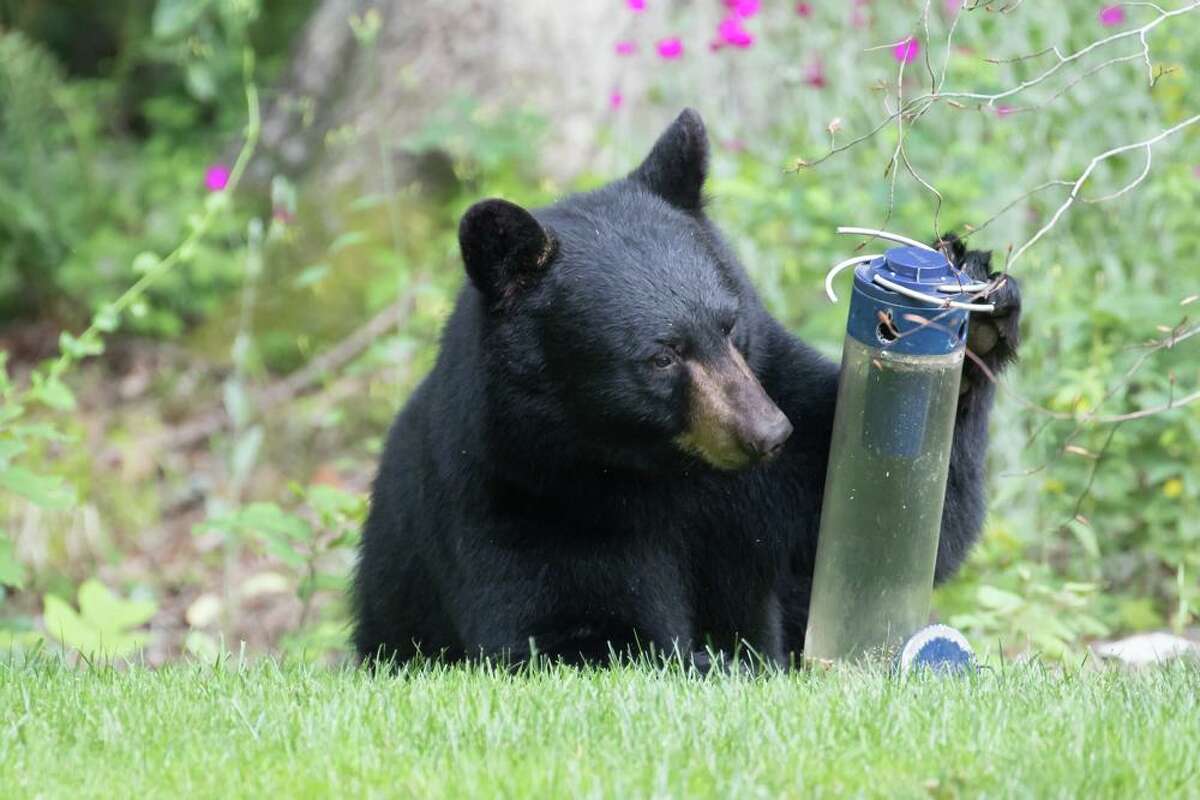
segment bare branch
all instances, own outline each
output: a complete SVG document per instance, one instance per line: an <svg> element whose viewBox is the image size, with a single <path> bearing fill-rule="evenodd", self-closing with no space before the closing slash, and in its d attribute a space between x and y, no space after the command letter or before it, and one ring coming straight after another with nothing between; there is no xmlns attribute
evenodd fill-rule
<svg viewBox="0 0 1200 800"><path fill-rule="evenodd" d="M940 97L981 100L991 107L998 100L1015 95L1052 77L1063 67L1080 59L1092 52L1111 43L1136 36L1144 42L1146 34L1168 19L1200 8L1200 0L1196 1L1177 9L1162 13L1154 19L1141 27L1120 32L1094 42L1067 56L1063 56L1057 48L1050 49L1059 61L1036 77L1022 82L1018 86L996 93L958 92L941 94ZM1042 51L1039 56L1047 51Z"/></svg>
<svg viewBox="0 0 1200 800"><path fill-rule="evenodd" d="M1029 240L1019 248L1008 260L1005 269L1011 271L1012 267L1021 256L1050 230L1077 199L1081 189L1097 166L1104 161L1118 154L1142 147L1150 148L1155 144L1185 128L1200 121L1200 113L1175 125L1146 140L1113 148L1093 158L1088 166L1076 181L1068 197L1056 211L1049 221Z"/></svg>
<svg viewBox="0 0 1200 800"><path fill-rule="evenodd" d="M1084 80L1110 66L1120 63L1136 60L1142 57L1140 52L1127 55L1116 57L1097 64L1080 74L1049 96L1040 102L1029 105L1009 108L1007 113L1016 114L1038 110L1046 107L1067 93Z"/></svg>
<svg viewBox="0 0 1200 800"><path fill-rule="evenodd" d="M1188 405L1200 399L1200 390L1184 397L1159 406L1140 410L1125 414L1105 416L1090 417L1089 421L1101 424L1113 424L1152 416Z"/></svg>
<svg viewBox="0 0 1200 800"><path fill-rule="evenodd" d="M1097 203L1107 201L1120 196L1135 187L1145 179L1150 170L1152 162L1152 149L1150 145L1146 145L1146 159L1144 167L1142 171L1137 178L1118 191L1096 198L1080 198L1080 202L1091 203Z"/></svg>

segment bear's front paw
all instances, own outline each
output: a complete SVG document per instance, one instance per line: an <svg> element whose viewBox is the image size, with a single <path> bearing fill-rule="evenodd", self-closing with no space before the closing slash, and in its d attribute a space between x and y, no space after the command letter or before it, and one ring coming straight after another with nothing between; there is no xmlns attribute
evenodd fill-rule
<svg viewBox="0 0 1200 800"><path fill-rule="evenodd" d="M971 281L989 283L989 290L975 302L993 304L993 312L972 312L969 325L967 347L994 376L1015 358L1019 343L1019 325L1021 310L1021 296L1019 284L1011 275L991 271L991 252L971 251L955 236L949 235L936 244L956 268L960 268ZM968 386L988 380L986 372L969 356L964 369L964 377Z"/></svg>

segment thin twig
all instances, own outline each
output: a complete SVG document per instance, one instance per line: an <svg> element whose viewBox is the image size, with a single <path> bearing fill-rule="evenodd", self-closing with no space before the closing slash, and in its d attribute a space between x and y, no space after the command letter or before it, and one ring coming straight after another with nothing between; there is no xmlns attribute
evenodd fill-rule
<svg viewBox="0 0 1200 800"><path fill-rule="evenodd" d="M1085 170L1075 182L1069 196L1060 206L1048 222L1029 240L1015 251L1006 263L1006 270L1011 272L1012 267L1021 256L1050 230L1077 199L1080 191L1091 174L1100 163L1118 154L1142 147L1148 148L1179 131L1200 121L1200 113L1187 119L1169 128L1146 140L1113 148L1093 158Z"/></svg>

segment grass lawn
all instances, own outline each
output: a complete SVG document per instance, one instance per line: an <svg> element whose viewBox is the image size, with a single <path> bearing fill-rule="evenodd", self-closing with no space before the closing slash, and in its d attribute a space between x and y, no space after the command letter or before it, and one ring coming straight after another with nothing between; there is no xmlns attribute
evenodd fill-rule
<svg viewBox="0 0 1200 800"><path fill-rule="evenodd" d="M220 668L181 665L155 670L71 669L45 659L28 664L0 663L0 797L253 797L277 800L305 797L781 797L848 796L1200 797L1200 664L1178 665L1138 674L1084 669L1069 675L1034 666L1008 667L969 680L895 679L869 670L778 674L758 678L715 676L702 680L642 666L590 672L554 668L513 675L485 669L428 668L392 677L266 662Z"/></svg>

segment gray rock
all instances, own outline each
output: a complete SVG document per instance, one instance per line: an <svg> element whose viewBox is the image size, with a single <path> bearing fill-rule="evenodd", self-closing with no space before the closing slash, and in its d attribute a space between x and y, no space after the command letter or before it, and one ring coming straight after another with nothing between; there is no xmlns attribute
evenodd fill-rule
<svg viewBox="0 0 1200 800"><path fill-rule="evenodd" d="M1162 632L1153 632L1108 642L1097 642L1092 645L1093 651L1102 658L1116 660L1130 666L1137 667L1161 663L1185 656L1200 658L1200 644L1170 633Z"/></svg>

